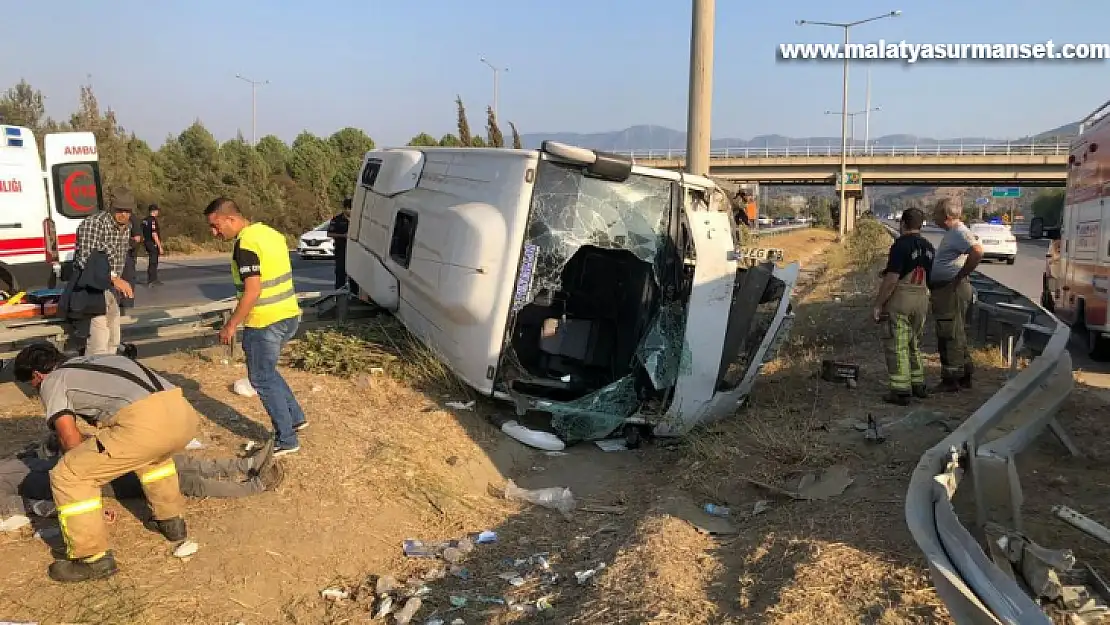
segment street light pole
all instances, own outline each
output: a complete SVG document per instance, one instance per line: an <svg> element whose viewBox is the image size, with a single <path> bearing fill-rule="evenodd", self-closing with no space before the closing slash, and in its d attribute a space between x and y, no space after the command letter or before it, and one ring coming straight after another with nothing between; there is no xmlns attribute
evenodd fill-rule
<svg viewBox="0 0 1110 625"><path fill-rule="evenodd" d="M712 86L714 57L715 0L693 0L692 7L689 79L688 114L686 156L686 172L697 175L708 175L710 168Z"/></svg>
<svg viewBox="0 0 1110 625"><path fill-rule="evenodd" d="M484 57L481 57L479 61L488 66L493 71L493 100L492 107L495 119L501 120L498 115L499 97L499 75L501 71L509 72L509 67L498 67L494 65Z"/></svg>
<svg viewBox="0 0 1110 625"><path fill-rule="evenodd" d="M865 115L865 119L869 119L870 112L875 111L880 111L882 107L874 107L863 111L849 112L846 114L850 121L850 126L849 135L850 139L849 144L849 154L854 154L854 143L855 139L854 124L856 116L861 115ZM826 110L825 115L844 115L844 113L837 111L837 112ZM866 148L864 152L866 154Z"/></svg>
<svg viewBox="0 0 1110 625"><path fill-rule="evenodd" d="M867 72L865 104L865 109L867 112L865 116L865 133L864 154L867 155L869 144L869 126L871 107L871 69L868 65Z"/></svg>
<svg viewBox="0 0 1110 625"><path fill-rule="evenodd" d="M846 194L845 188L847 159L848 110L849 46L850 41L849 34L851 27L877 20L901 15L901 11L897 10L885 14L853 22L839 23L802 20L797 20L796 25L814 25L841 28L844 32L844 48L841 53L844 55L842 89L842 144L840 164L840 216L838 228L838 233L841 238L850 230L849 220L854 221L854 215L847 217Z"/></svg>
<svg viewBox="0 0 1110 625"><path fill-rule="evenodd" d="M256 104L256 97L257 87L263 85L267 85L271 82L268 80L260 81L256 81L246 77L241 74L236 74L236 78L245 81L251 85L252 108L252 146L257 146L257 138L256 134L257 130L256 119L257 119L256 114L257 109Z"/></svg>

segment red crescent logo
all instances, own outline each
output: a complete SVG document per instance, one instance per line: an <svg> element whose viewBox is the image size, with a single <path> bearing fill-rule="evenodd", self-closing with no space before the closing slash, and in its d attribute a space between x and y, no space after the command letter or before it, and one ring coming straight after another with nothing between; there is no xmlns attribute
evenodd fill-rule
<svg viewBox="0 0 1110 625"><path fill-rule="evenodd" d="M64 197L67 204L74 210L80 212L88 212L95 208L95 200L91 206L87 206L80 203L74 195L73 192L78 185L75 184L79 178L88 177L89 173L79 170L71 173L64 181L63 186ZM84 185L88 187L93 185Z"/></svg>

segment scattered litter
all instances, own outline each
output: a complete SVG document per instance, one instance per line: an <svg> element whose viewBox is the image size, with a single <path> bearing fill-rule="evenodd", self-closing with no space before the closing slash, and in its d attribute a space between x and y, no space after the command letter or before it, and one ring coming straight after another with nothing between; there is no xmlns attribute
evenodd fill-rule
<svg viewBox="0 0 1110 625"><path fill-rule="evenodd" d="M319 385L313 385L310 392L317 393L323 390L323 387Z"/></svg>
<svg viewBox="0 0 1110 625"><path fill-rule="evenodd" d="M248 453L259 447L259 443L253 440L249 440L243 444L243 449L244 453Z"/></svg>
<svg viewBox="0 0 1110 625"><path fill-rule="evenodd" d="M595 444L603 451L607 452L624 451L628 451L627 442L623 439L605 439L596 441Z"/></svg>
<svg viewBox="0 0 1110 625"><path fill-rule="evenodd" d="M346 600L349 596L349 592L347 590L336 588L329 588L321 591L322 598L332 601Z"/></svg>
<svg viewBox="0 0 1110 625"><path fill-rule="evenodd" d="M493 543L497 541L497 535L495 532L486 530L479 533L475 541L478 544L488 544Z"/></svg>
<svg viewBox="0 0 1110 625"><path fill-rule="evenodd" d="M191 451L204 449L205 445L197 438L193 438L186 446L185 449Z"/></svg>
<svg viewBox="0 0 1110 625"><path fill-rule="evenodd" d="M470 574L468 570L464 567L452 566L449 571L452 575L460 579L465 581L470 579Z"/></svg>
<svg viewBox="0 0 1110 625"><path fill-rule="evenodd" d="M583 585L587 583L591 579L595 577L598 573L604 569L606 565L603 561L595 568L589 569L585 571L578 571L574 573L578 584Z"/></svg>
<svg viewBox="0 0 1110 625"><path fill-rule="evenodd" d="M242 378L235 381L232 386L232 390L238 395L246 397L253 397L257 395L257 393L247 378Z"/></svg>
<svg viewBox="0 0 1110 625"><path fill-rule="evenodd" d="M445 625L445 621L443 619L436 617L428 619L425 623L425 625Z"/></svg>
<svg viewBox="0 0 1110 625"><path fill-rule="evenodd" d="M445 403L445 406L452 409L469 411L473 409L476 404L476 401L472 400L467 402L451 401Z"/></svg>
<svg viewBox="0 0 1110 625"><path fill-rule="evenodd" d="M576 503L573 495L569 488L557 487L529 490L520 488L510 479L506 484L504 493L506 499L524 501L547 508L559 511L567 518L575 508Z"/></svg>
<svg viewBox="0 0 1110 625"><path fill-rule="evenodd" d="M738 533L738 527L728 518L707 514L703 506L699 505L685 494L668 498L663 506L666 514L685 521L701 533L712 536L723 536L734 535Z"/></svg>
<svg viewBox="0 0 1110 625"><path fill-rule="evenodd" d="M766 511L769 507L770 502L767 500L760 500L755 502L751 515L754 516Z"/></svg>
<svg viewBox="0 0 1110 625"><path fill-rule="evenodd" d="M535 430L523 426L514 420L510 420L501 425L501 431L511 438L531 447L551 452L558 452L565 449L566 443L554 434L550 432Z"/></svg>
<svg viewBox="0 0 1110 625"><path fill-rule="evenodd" d="M383 374L384 372L384 368L380 367L372 367L368 370L373 374Z"/></svg>
<svg viewBox="0 0 1110 625"><path fill-rule="evenodd" d="M461 618L457 618L451 621L451 625L466 625L465 621Z"/></svg>
<svg viewBox="0 0 1110 625"><path fill-rule="evenodd" d="M173 555L178 558L186 558L196 554L199 549L199 544L191 540L185 540L173 551Z"/></svg>
<svg viewBox="0 0 1110 625"><path fill-rule="evenodd" d="M569 455L565 452L559 451L547 451L544 455L551 457L557 457Z"/></svg>
<svg viewBox="0 0 1110 625"><path fill-rule="evenodd" d="M860 365L846 362L839 362L826 359L822 361L820 375L822 379L832 382L842 380L859 380Z"/></svg>
<svg viewBox="0 0 1110 625"><path fill-rule="evenodd" d="M374 618L379 619L383 618L389 614L392 610L393 604L393 600L391 596L387 595L382 595L379 600L378 604L378 608L375 614Z"/></svg>
<svg viewBox="0 0 1110 625"><path fill-rule="evenodd" d="M9 517L1 522L0 523L0 532L13 532L31 524L31 520L27 516L18 514Z"/></svg>
<svg viewBox="0 0 1110 625"><path fill-rule="evenodd" d="M1061 505L1057 505L1052 508L1053 514L1065 522L1093 537L1106 543L1110 544L1110 529L1088 517L1066 506Z"/></svg>
<svg viewBox="0 0 1110 625"><path fill-rule="evenodd" d="M703 509L706 513L713 516L724 517L728 517L730 514L730 510L728 507L720 506L710 503L706 503Z"/></svg>
<svg viewBox="0 0 1110 625"><path fill-rule="evenodd" d="M742 478L752 484L778 494L798 500L823 500L843 493L846 488L854 482L846 466L837 465L827 468L819 479L812 472L803 476L796 490L789 490L750 478Z"/></svg>
<svg viewBox="0 0 1110 625"><path fill-rule="evenodd" d="M501 573L498 577L516 587L524 585L525 581L517 572L509 572Z"/></svg>
<svg viewBox="0 0 1110 625"><path fill-rule="evenodd" d="M401 586L394 577L387 575L378 578L375 583L375 594L379 596L387 594L395 590Z"/></svg>
<svg viewBox="0 0 1110 625"><path fill-rule="evenodd" d="M407 539L403 541L403 551L406 556L420 558L435 558L437 554L434 548L427 546L421 541L413 539Z"/></svg>
<svg viewBox="0 0 1110 625"><path fill-rule="evenodd" d="M465 607L468 601L466 597L452 595L448 598L451 606L456 609Z"/></svg>
<svg viewBox="0 0 1110 625"><path fill-rule="evenodd" d="M500 605L504 605L506 604L505 600L499 597L483 596L477 596L474 600L479 603Z"/></svg>

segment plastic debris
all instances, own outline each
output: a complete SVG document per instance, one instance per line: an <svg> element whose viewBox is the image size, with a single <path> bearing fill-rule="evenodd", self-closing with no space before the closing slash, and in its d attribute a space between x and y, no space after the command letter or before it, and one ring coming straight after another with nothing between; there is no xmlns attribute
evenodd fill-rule
<svg viewBox="0 0 1110 625"><path fill-rule="evenodd" d="M13 532L31 524L31 520L26 516L17 514L9 517L0 522L0 532Z"/></svg>
<svg viewBox="0 0 1110 625"><path fill-rule="evenodd" d="M595 442L596 446L603 451L607 452L626 451L628 450L627 443L624 439L603 439Z"/></svg>
<svg viewBox="0 0 1110 625"><path fill-rule="evenodd" d="M185 449L190 451L195 450L200 450L206 447L198 438L194 438L186 445Z"/></svg>
<svg viewBox="0 0 1110 625"><path fill-rule="evenodd" d="M257 396L257 393L247 378L242 378L235 381L232 386L232 390L238 395L246 397L252 397Z"/></svg>
<svg viewBox="0 0 1110 625"><path fill-rule="evenodd" d="M755 502L751 515L754 516L766 511L769 507L770 502L767 500L760 500Z"/></svg>
<svg viewBox="0 0 1110 625"><path fill-rule="evenodd" d="M451 625L466 625L464 620L460 618L457 618L451 621Z"/></svg>
<svg viewBox="0 0 1110 625"><path fill-rule="evenodd" d="M524 501L547 508L559 511L565 516L569 516L576 506L575 498L569 488L557 487L530 490L519 488L510 478L505 487L505 499Z"/></svg>
<svg viewBox="0 0 1110 625"><path fill-rule="evenodd" d="M445 403L445 406L452 409L459 410L469 411L473 409L476 404L476 401L472 400L467 402L451 401Z"/></svg>
<svg viewBox="0 0 1110 625"><path fill-rule="evenodd" d="M414 597L407 600L401 610L396 613L394 617L397 625L407 625L419 610L422 604L420 597Z"/></svg>
<svg viewBox="0 0 1110 625"><path fill-rule="evenodd" d="M374 618L379 619L383 618L391 612L393 607L393 599L388 595L381 596L378 604L378 608L375 614Z"/></svg>
<svg viewBox="0 0 1110 625"><path fill-rule="evenodd" d="M445 625L445 621L442 619L437 617L433 617L426 621L425 625Z"/></svg>
<svg viewBox="0 0 1110 625"><path fill-rule="evenodd" d="M173 552L173 555L178 558L186 558L192 556L199 550L199 544L191 540L186 540L179 545Z"/></svg>
<svg viewBox="0 0 1110 625"><path fill-rule="evenodd" d="M466 597L452 595L449 598L450 605L454 608L462 608L466 606L468 602Z"/></svg>
<svg viewBox="0 0 1110 625"><path fill-rule="evenodd" d="M335 588L329 588L321 591L322 598L333 601L346 600L349 596L349 592L343 589Z"/></svg>
<svg viewBox="0 0 1110 625"><path fill-rule="evenodd" d="M468 570L464 567L452 566L449 571L452 575L460 579L465 581L470 579L470 574Z"/></svg>
<svg viewBox="0 0 1110 625"><path fill-rule="evenodd" d="M407 539L403 541L403 551L406 556L420 558L436 558L436 551L433 547L426 545L422 541L414 539Z"/></svg>
<svg viewBox="0 0 1110 625"><path fill-rule="evenodd" d="M389 593L400 587L400 585L394 577L388 575L377 578L375 585L375 594L381 596Z"/></svg>
<svg viewBox="0 0 1110 625"><path fill-rule="evenodd" d="M703 509L706 513L713 516L725 517L729 516L731 512L728 507L720 506L710 503L706 503Z"/></svg>
<svg viewBox="0 0 1110 625"><path fill-rule="evenodd" d="M607 566L602 562L595 568L584 571L575 572L575 576L578 584L583 585L593 578Z"/></svg>
<svg viewBox="0 0 1110 625"><path fill-rule="evenodd" d="M488 544L493 543L497 541L497 534L492 531L481 531L478 535L475 541L478 544Z"/></svg>

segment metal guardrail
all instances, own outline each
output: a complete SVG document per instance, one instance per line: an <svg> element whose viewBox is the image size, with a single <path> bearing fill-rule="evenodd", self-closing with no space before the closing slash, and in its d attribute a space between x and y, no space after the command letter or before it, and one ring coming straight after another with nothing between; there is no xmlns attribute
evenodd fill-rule
<svg viewBox="0 0 1110 625"><path fill-rule="evenodd" d="M121 318L121 338L124 343L144 345L214 336L236 305L234 297L200 305L162 309L134 309ZM33 342L44 341L51 342L63 350L69 337L69 325L61 320L50 318L25 319L0 323L0 360L11 359L23 347ZM302 309L302 322L309 323L334 316L338 319L346 318L350 304L346 297L346 291L317 291L296 294Z"/></svg>
<svg viewBox="0 0 1110 625"><path fill-rule="evenodd" d="M1005 143L993 144L937 144L887 146L883 145L849 146L847 152L850 157L931 156L1016 156L1020 155L1065 156L1070 153L1070 143L1018 144ZM715 148L711 150L711 158L819 157L841 155L841 145L790 145L774 147L739 147ZM635 160L680 159L685 157L685 149L663 149L618 150L614 153L629 156Z"/></svg>
<svg viewBox="0 0 1110 625"><path fill-rule="evenodd" d="M1071 357L1067 350L1071 329L1030 299L978 273L972 277L977 299L972 312L972 325L981 339L986 339L991 327L1001 328L1002 350L1011 363L1009 381L950 435L923 454L911 478L904 505L907 525L927 560L934 586L958 625L1011 623L1049 625L1051 621L1012 575L991 560L958 518L951 500L967 471L971 472L979 528L999 527L1020 532L1022 495L1014 457L1049 428L1074 455L1079 453L1055 419L1056 411L1074 387ZM1017 372L1017 355L1027 350L1036 355L1027 367Z"/></svg>
<svg viewBox="0 0 1110 625"><path fill-rule="evenodd" d="M787 225L751 228L749 232L756 236L767 237L805 229L813 228L815 226L811 223L805 223L803 224L795 224Z"/></svg>

